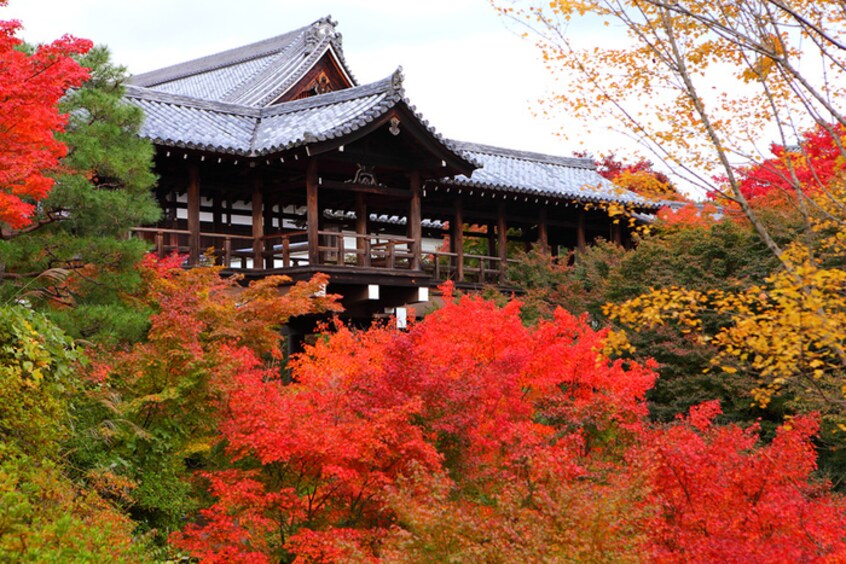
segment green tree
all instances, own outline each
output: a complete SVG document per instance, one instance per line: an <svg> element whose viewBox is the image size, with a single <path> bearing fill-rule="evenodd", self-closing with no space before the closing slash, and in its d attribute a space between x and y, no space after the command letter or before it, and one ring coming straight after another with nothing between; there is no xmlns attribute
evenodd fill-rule
<svg viewBox="0 0 846 564"><path fill-rule="evenodd" d="M132 522L95 492L81 488L72 481L65 460L64 442L71 436L75 423L71 407L73 398L85 386L79 377L82 354L62 331L43 316L23 306L2 306L0 310L0 466L0 561L132 561L142 559L144 542L132 540Z"/></svg>
<svg viewBox="0 0 846 564"><path fill-rule="evenodd" d="M0 261L4 266L0 288L0 300L22 298L43 311L75 338L104 339L141 336L146 325L147 311L138 311L123 301L122 296L141 282L134 267L145 251L144 242L127 238L131 227L155 221L160 212L151 192L157 177L151 172L153 146L136 135L144 115L122 100L125 69L111 64L106 47L96 47L80 58L80 63L90 69L90 78L82 87L68 93L61 103L61 110L69 114L69 121L61 139L69 148L54 187L37 208L32 225L5 233L5 240L0 240Z"/></svg>

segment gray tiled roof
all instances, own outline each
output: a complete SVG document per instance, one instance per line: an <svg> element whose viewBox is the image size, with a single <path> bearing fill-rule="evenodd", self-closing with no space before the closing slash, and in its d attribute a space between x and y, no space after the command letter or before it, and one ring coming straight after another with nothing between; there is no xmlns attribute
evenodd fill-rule
<svg viewBox="0 0 846 564"><path fill-rule="evenodd" d="M256 133L253 149L256 154L264 154L291 148L306 143L324 141L348 135L383 115L394 106L405 101L400 89L393 84L393 76L379 82L278 105L264 111Z"/></svg>
<svg viewBox="0 0 846 564"><path fill-rule="evenodd" d="M398 105L404 105L429 132L435 140L474 170L471 175L442 179L441 184L473 187L486 190L593 202L614 201L633 204L645 209L659 206L615 185L599 176L591 159L558 157L448 140L442 137L417 113L404 94L400 70L382 81L275 105L269 105L301 79L325 53L331 50L347 73L341 49L341 37L330 18L323 18L309 25L273 38L206 57L132 77L125 98L144 111L146 118L139 133L160 145L255 157L271 154L314 143L344 137L376 120Z"/></svg>
<svg viewBox="0 0 846 564"><path fill-rule="evenodd" d="M163 94L131 86L126 89L126 100L144 110L145 118L139 132L141 136L150 139L157 144L174 147L181 147L235 154L246 154L244 149L249 149L258 118L257 111L251 113L221 104L207 103L191 98Z"/></svg>
<svg viewBox="0 0 846 564"><path fill-rule="evenodd" d="M309 25L276 37L209 56L134 76L130 80L131 84L169 93L216 101L261 107L271 104L301 79L324 54L331 50L354 85L356 81L346 67L341 46L341 34L335 30L335 23L328 17L316 21Z"/></svg>
<svg viewBox="0 0 846 564"><path fill-rule="evenodd" d="M202 99L211 100L227 101L227 94L241 86L254 76L259 74L275 61L280 58L280 54L275 53L230 66L215 69L159 84L151 85L157 90L169 93L189 96Z"/></svg>
<svg viewBox="0 0 846 564"><path fill-rule="evenodd" d="M467 160L421 118L404 95L401 72L399 68L393 75L377 82L263 108L209 101L132 86L126 88L126 97L129 102L141 108L146 116L139 134L161 145L219 152L255 157L278 152L309 144L343 137L365 126L399 105L403 105L424 125L435 140L462 161Z"/></svg>
<svg viewBox="0 0 846 564"><path fill-rule="evenodd" d="M401 75L398 71L390 77L378 82L264 108L208 101L131 86L127 87L126 98L142 109L146 117L139 134L160 145L180 147L253 157L270 154L317 142L339 138L350 134L383 115L398 104L403 104L414 113L414 108L405 97L401 85ZM658 205L618 187L599 175L590 159L553 156L443 139L416 113L417 117L443 146L477 167L469 177L461 175L441 180L442 184L474 187L482 189L557 198L565 197L583 201L615 201L650 208Z"/></svg>
<svg viewBox="0 0 846 564"><path fill-rule="evenodd" d="M567 197L582 201L602 202L612 201L636 205L640 207L657 207L656 203L648 201L633 192L622 189L600 175L591 159L570 157L560 157L477 144L453 141L455 148L466 156L481 165L468 177L463 175L443 180L444 184L455 185L555 198Z"/></svg>

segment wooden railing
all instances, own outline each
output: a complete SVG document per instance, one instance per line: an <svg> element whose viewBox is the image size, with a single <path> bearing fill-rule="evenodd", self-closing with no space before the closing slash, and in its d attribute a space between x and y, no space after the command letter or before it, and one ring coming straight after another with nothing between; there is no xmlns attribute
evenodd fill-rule
<svg viewBox="0 0 846 564"><path fill-rule="evenodd" d="M504 284L507 274L505 268L501 268L501 259L496 257L463 253L460 258L458 253L442 251L436 251L427 254L423 262L423 270L431 274L433 279L441 281L452 280L458 282L466 282L480 284ZM508 259L506 264L518 263L516 260ZM458 262L461 258L462 262L460 269Z"/></svg>
<svg viewBox="0 0 846 564"><path fill-rule="evenodd" d="M307 233L303 231L265 235L259 239L246 235L200 232L200 264L205 264L209 262L229 268L246 269L285 268L307 264ZM190 255L190 232L186 230L159 228L135 228L131 230L135 235L153 243L155 252L162 257L175 252Z"/></svg>
<svg viewBox="0 0 846 564"><path fill-rule="evenodd" d="M317 264L351 268L422 271L439 281L451 280L479 284L504 284L506 275L505 268L501 268L501 259L497 257L439 251L428 253L422 257L416 252L414 239L390 235L359 234L333 231L318 231ZM251 270L286 269L310 264L307 230L264 235L258 239L247 235L200 232L199 237L200 248L198 264L220 264L228 269ZM162 257L175 252L190 256L190 232L186 230L159 228L134 228L133 234L152 243L157 254Z"/></svg>
<svg viewBox="0 0 846 564"><path fill-rule="evenodd" d="M320 241L318 248L321 264L330 264L340 266L357 266L367 268L377 268L413 270L419 269L419 260L414 248L415 244L413 239L396 236L347 233L339 232L319 231ZM354 243L347 246L347 239L352 239Z"/></svg>
<svg viewBox="0 0 846 564"><path fill-rule="evenodd" d="M265 263L265 268L288 268L308 264L308 240L306 231L296 231L283 233L265 235L261 239L263 246L261 257Z"/></svg>
<svg viewBox="0 0 846 564"><path fill-rule="evenodd" d="M199 264L213 263L228 268L251 270L290 268L309 264L307 230L266 235L257 239L249 235L227 234L200 232L199 237ZM414 248L414 240L408 238L388 235L363 235L342 232L318 231L318 264L326 265L409 270L419 269L420 263ZM162 257L174 252L190 256L190 232L185 230L162 228L133 228L133 234L152 243L157 254ZM352 244L347 244L349 239L353 239Z"/></svg>

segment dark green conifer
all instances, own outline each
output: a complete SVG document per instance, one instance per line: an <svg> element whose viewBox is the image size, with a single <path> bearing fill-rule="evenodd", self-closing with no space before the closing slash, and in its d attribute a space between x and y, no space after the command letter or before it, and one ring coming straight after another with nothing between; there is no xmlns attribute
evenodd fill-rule
<svg viewBox="0 0 846 564"><path fill-rule="evenodd" d="M96 47L81 59L82 64L91 69L91 77L81 88L69 93L61 103L62 110L70 115L68 125L61 137L68 147L65 166L48 198L41 202L35 222L25 229L12 233L0 243L0 299L5 303L22 299L44 312L73 337L91 340L134 338L141 335L146 325L146 314L135 310L124 298L139 283L134 266L146 250L145 243L127 237L131 227L155 222L160 212L151 192L157 177L151 172L154 150L151 143L136 136L143 118L142 111L123 101L124 68L111 64L106 47Z"/></svg>

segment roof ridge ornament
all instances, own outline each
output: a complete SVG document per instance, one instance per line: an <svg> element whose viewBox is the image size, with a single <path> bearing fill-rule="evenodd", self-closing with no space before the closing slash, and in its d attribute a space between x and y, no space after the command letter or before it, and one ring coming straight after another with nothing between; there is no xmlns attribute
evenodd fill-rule
<svg viewBox="0 0 846 564"><path fill-rule="evenodd" d="M402 65L401 67L400 65L392 75L390 81L390 88L395 91L399 92L403 92L403 82L404 78Z"/></svg>
<svg viewBox="0 0 846 564"><path fill-rule="evenodd" d="M332 18L331 13L326 16L318 19L316 23L322 23L327 24L333 28L337 26L338 22Z"/></svg>
<svg viewBox="0 0 846 564"><path fill-rule="evenodd" d="M305 52L306 55L312 53L315 49L325 38L334 39L340 42L342 36L336 30L337 22L331 19L331 14L316 21L306 30L304 39L306 47Z"/></svg>

